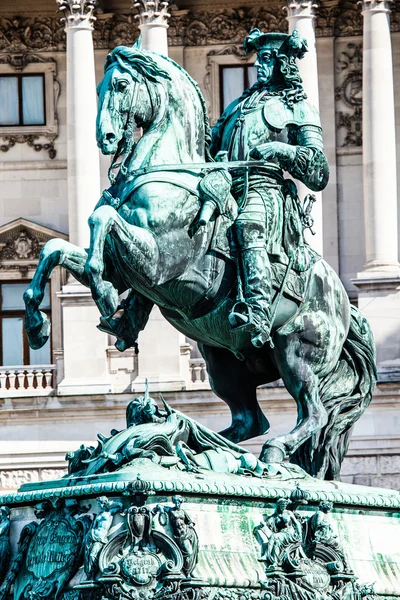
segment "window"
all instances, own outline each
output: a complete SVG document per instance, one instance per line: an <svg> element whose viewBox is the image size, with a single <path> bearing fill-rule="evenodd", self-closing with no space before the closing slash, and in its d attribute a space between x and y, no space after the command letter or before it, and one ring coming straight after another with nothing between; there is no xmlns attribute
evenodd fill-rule
<svg viewBox="0 0 400 600"><path fill-rule="evenodd" d="M51 363L51 357L50 340L40 350L34 350L29 347L27 336L23 328L24 312L25 307L22 296L27 286L27 282L21 283L7 283L5 282L0 284L0 361L1 366L42 365L47 365ZM50 315L50 286L47 284L43 301L40 308L45 314Z"/></svg>
<svg viewBox="0 0 400 600"><path fill-rule="evenodd" d="M54 140L58 133L58 123L56 110L60 89L56 76L57 72L57 62L51 58L45 60L35 55L9 55L7 64L0 63L0 137L15 136L44 136Z"/></svg>
<svg viewBox="0 0 400 600"><path fill-rule="evenodd" d="M0 127L15 126L46 125L45 112L45 82L43 74L31 74L0 75Z"/></svg>
<svg viewBox="0 0 400 600"><path fill-rule="evenodd" d="M252 86L257 81L257 69L252 65L220 65L220 90L221 98L220 103L221 113L225 110L230 103L242 95L244 91Z"/></svg>

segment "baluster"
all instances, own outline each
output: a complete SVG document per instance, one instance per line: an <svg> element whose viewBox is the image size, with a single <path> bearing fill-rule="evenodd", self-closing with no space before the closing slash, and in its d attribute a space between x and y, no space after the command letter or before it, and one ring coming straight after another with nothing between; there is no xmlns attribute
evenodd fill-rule
<svg viewBox="0 0 400 600"><path fill-rule="evenodd" d="M52 386L52 374L53 376L52 370L44 370L43 373L44 373L45 385L46 388L51 388Z"/></svg>
<svg viewBox="0 0 400 600"><path fill-rule="evenodd" d="M16 388L16 379L17 371L13 372L9 372L9 387L10 391L14 391Z"/></svg>
<svg viewBox="0 0 400 600"><path fill-rule="evenodd" d="M1 371L0 374L0 389L6 389L7 377L7 373L3 371Z"/></svg>
<svg viewBox="0 0 400 600"><path fill-rule="evenodd" d="M33 370L34 378L35 378L34 381L33 386L36 381L36 388L34 389L42 389L42 383L43 377L42 373L36 370Z"/></svg>
<svg viewBox="0 0 400 600"><path fill-rule="evenodd" d="M15 387L16 389L20 390L24 389L25 378L25 374L24 370L16 370L16 374Z"/></svg>
<svg viewBox="0 0 400 600"><path fill-rule="evenodd" d="M209 377L208 372L207 370L206 365L204 362L202 371L203 379L204 383L210 384L209 383Z"/></svg>
<svg viewBox="0 0 400 600"><path fill-rule="evenodd" d="M197 383L201 382L201 373L202 369L201 365L197 364L193 367L194 375L194 382Z"/></svg>
<svg viewBox="0 0 400 600"><path fill-rule="evenodd" d="M33 370L28 370L26 371L27 389L29 390L33 390L34 388L34 382L35 374Z"/></svg>

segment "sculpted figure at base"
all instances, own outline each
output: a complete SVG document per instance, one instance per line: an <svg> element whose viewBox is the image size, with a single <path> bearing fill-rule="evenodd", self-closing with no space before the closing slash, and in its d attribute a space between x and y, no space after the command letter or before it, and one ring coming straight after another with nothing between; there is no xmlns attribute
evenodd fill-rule
<svg viewBox="0 0 400 600"><path fill-rule="evenodd" d="M274 464L289 459L316 477L337 478L348 443L350 429L368 405L376 379L374 345L369 324L351 303L335 271L304 242L304 229L312 224L310 209L313 199L299 200L293 176L313 190L322 190L329 179L318 114L306 98L296 62L308 49L300 34L266 34L254 29L245 39L245 49L257 53L257 83L229 107L211 133L204 99L195 81L170 58L141 49L140 40L131 48L120 46L109 52L99 90L97 141L102 153L114 155L109 173L110 187L104 191L89 220L91 239L88 251L61 240L50 240L42 250L38 269L24 296L26 305L25 325L31 347L40 348L49 337L49 318L39 310L48 278L56 265L62 265L81 283L89 288L100 312L100 329L117 337L116 348L137 347L138 333L145 327L154 303L159 306L164 317L184 335L196 340L205 359L213 391L229 405L233 423L220 435L235 443L269 432L269 422L257 403L256 387L281 378L298 406L298 420L293 430L267 441L259 458ZM71 468L76 474L88 458L82 450ZM168 418L149 413L154 425L167 426ZM133 140L136 126L144 133L137 143Z"/></svg>
<svg viewBox="0 0 400 600"><path fill-rule="evenodd" d="M183 571L186 576L190 577L197 563L198 557L199 543L194 523L186 511L181 507L185 499L181 496L177 495L172 497L173 507L166 506L162 507L157 506L155 511L159 513L160 524L166 525L169 520L173 533L175 539L182 553L183 559Z"/></svg>
<svg viewBox="0 0 400 600"><path fill-rule="evenodd" d="M96 516L93 523L84 540L84 567L85 573L88 579L92 579L98 566L98 560L101 552L108 540L108 535L113 521L114 515L123 510L123 505L119 502L111 500L104 496L100 496L97 500L101 510Z"/></svg>

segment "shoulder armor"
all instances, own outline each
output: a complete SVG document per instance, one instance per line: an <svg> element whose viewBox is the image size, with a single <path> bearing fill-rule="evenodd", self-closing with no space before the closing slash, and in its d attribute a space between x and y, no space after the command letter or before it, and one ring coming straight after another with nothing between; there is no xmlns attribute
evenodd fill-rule
<svg viewBox="0 0 400 600"><path fill-rule="evenodd" d="M318 111L312 104L305 100L295 103L292 108L288 107L279 97L273 97L266 101L263 110L263 116L268 125L279 131L289 125L298 125L296 126L311 125L321 127L320 119Z"/></svg>

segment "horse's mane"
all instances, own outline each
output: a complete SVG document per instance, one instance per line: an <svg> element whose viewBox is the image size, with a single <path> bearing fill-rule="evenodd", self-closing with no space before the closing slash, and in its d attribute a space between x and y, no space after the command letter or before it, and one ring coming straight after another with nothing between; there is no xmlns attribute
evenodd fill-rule
<svg viewBox="0 0 400 600"><path fill-rule="evenodd" d="M127 71L134 77L134 71L133 67L144 77L146 77L156 84L159 81L160 77L168 80L172 79L168 72L161 67L148 52L139 49L135 47L118 46L109 53L106 59L104 70L105 72L116 63L123 69ZM193 86L198 97L202 108L204 120L205 148L206 161L213 161L210 151L211 137L211 131L207 106L205 100L197 82L188 74L186 70L169 57L159 55L161 58L167 61L181 72L191 84Z"/></svg>
<svg viewBox="0 0 400 600"><path fill-rule="evenodd" d="M163 58L169 62L185 75L188 80L193 86L199 98L202 108L204 117L205 139L205 154L207 161L212 161L214 160L211 155L210 150L211 141L212 137L207 105L203 95L198 84L182 66L177 63L169 57L163 55L162 59Z"/></svg>

